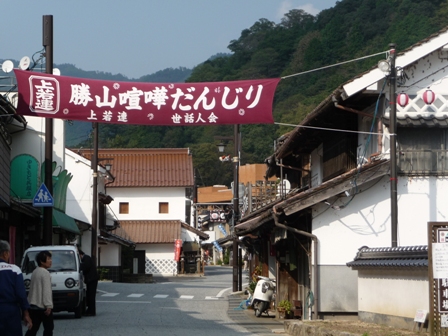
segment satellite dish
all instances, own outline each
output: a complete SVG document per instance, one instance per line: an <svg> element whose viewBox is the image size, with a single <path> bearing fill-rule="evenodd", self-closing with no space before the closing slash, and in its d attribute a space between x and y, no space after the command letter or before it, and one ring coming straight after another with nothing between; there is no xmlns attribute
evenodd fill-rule
<svg viewBox="0 0 448 336"><path fill-rule="evenodd" d="M60 76L61 74L60 70L57 68L53 68L53 75Z"/></svg>
<svg viewBox="0 0 448 336"><path fill-rule="evenodd" d="M19 68L22 70L28 70L30 65L30 58L27 56L23 56L25 57L22 57L19 63Z"/></svg>
<svg viewBox="0 0 448 336"><path fill-rule="evenodd" d="M12 71L14 67L13 62L9 60L7 60L3 62L2 67L3 72L8 73Z"/></svg>

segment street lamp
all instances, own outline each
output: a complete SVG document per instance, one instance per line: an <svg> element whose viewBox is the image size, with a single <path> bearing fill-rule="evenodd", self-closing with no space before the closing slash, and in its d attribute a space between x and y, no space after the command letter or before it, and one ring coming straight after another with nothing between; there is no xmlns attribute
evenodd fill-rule
<svg viewBox="0 0 448 336"><path fill-rule="evenodd" d="M217 145L218 149L219 152L222 153L224 152L226 144L222 141L221 140L220 144Z"/></svg>
<svg viewBox="0 0 448 336"><path fill-rule="evenodd" d="M109 172L111 171L112 165L111 163L106 163L105 166L106 171Z"/></svg>
<svg viewBox="0 0 448 336"><path fill-rule="evenodd" d="M242 290L242 271L241 266L239 263L239 249L238 238L235 233L235 227L236 223L239 218L239 141L239 125L234 125L234 133L233 137L214 137L217 139L222 141L217 145L220 152L224 152L225 146L224 140L230 140L234 142L234 155L232 159L234 172L233 173L234 177L233 188L233 248L233 275L232 279L233 287L232 287L234 292Z"/></svg>

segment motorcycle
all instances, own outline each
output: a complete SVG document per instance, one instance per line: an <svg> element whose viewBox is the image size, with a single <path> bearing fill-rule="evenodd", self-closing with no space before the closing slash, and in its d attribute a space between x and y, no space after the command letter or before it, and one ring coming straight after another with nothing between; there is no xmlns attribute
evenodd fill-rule
<svg viewBox="0 0 448 336"><path fill-rule="evenodd" d="M263 312L267 312L271 306L271 302L275 301L276 282L275 279L271 279L267 277L258 276L258 281L255 288L250 304L250 306L254 309L256 317L260 317Z"/></svg>

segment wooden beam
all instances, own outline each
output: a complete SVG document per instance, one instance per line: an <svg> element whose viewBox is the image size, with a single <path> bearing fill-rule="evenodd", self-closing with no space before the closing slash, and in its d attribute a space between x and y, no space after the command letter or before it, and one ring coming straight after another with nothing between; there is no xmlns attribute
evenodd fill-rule
<svg viewBox="0 0 448 336"><path fill-rule="evenodd" d="M326 182L323 184L328 184L328 188L321 185L313 189L306 190L297 196L276 205L275 208L280 211L282 209L286 215L290 215L321 202L322 202L330 198L353 188L352 180L357 172L356 170L339 183L335 183L334 179ZM358 187L368 182L383 176L386 175L389 170L389 161L387 161L374 166L360 172L357 178L357 185Z"/></svg>

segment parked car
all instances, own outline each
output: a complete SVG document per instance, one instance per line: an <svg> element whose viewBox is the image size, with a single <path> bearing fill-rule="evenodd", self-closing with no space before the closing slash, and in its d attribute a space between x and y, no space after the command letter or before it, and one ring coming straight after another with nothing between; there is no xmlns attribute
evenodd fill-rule
<svg viewBox="0 0 448 336"><path fill-rule="evenodd" d="M66 311L75 313L75 318L81 318L85 311L86 303L86 287L84 281L82 272L80 268L81 262L76 246L68 245L55 246L47 246L31 247L26 250L23 257L21 265L25 287L28 291L30 286L32 271L38 266L35 257L40 251L47 250L52 254L52 266L47 270L51 273L51 277L53 292L53 311L56 312Z"/></svg>

